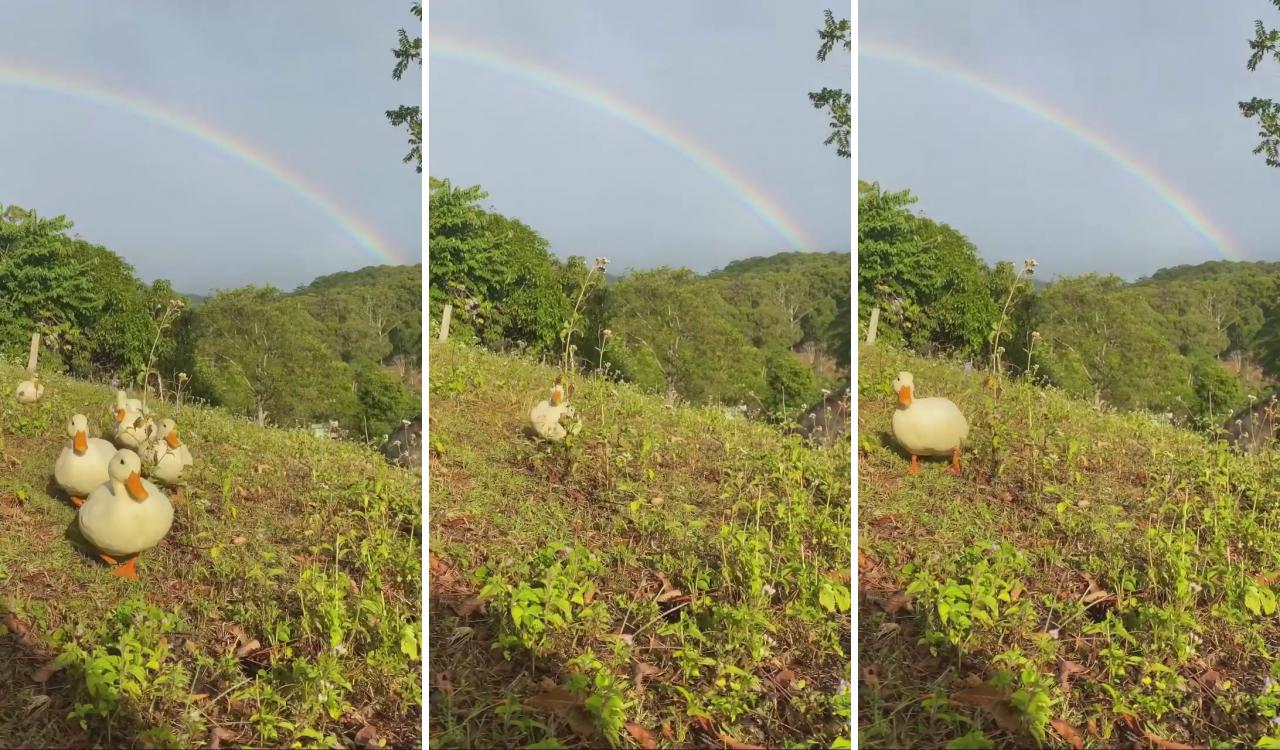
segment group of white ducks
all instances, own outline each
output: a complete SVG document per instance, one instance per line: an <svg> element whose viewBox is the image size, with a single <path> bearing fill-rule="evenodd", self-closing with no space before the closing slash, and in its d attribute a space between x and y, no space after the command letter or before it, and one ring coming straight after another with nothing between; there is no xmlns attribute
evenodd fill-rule
<svg viewBox="0 0 1280 750"><path fill-rule="evenodd" d="M113 442L89 436L88 420L84 414L74 414L67 424L66 432L70 440L61 452L54 465L54 479L78 509L78 526L82 535L95 549L99 557L113 567L116 576L136 579L135 561L138 554L157 545L169 531L173 520L173 508L170 498L152 482L142 478L143 458L148 462L150 477L168 485L176 485L184 469L194 463L189 450L180 441L174 421L166 418L155 424L141 400L127 398L125 391L118 391L116 404L109 417L114 424Z"/></svg>

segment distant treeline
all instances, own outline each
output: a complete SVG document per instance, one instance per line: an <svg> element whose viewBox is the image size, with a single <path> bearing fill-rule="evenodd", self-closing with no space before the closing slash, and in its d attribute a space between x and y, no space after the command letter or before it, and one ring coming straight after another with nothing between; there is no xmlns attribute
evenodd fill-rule
<svg viewBox="0 0 1280 750"><path fill-rule="evenodd" d="M142 284L131 266L111 250L68 234L73 224L64 217L46 219L29 210L10 205L0 209L0 356L24 361L31 332L42 334L41 369L104 382L113 379L136 389L145 380L171 390L179 386L195 397L266 423L293 426L320 420L337 420L354 436L380 437L420 411L420 390L414 382L421 365L421 265L373 267L321 277L289 294L269 287L249 286L197 298L199 305L175 291L167 280Z"/></svg>
<svg viewBox="0 0 1280 750"><path fill-rule="evenodd" d="M692 403L742 404L755 413L779 418L793 415L821 397L821 389L843 384L850 359L851 309L849 253L786 253L737 261L716 272L701 276L687 269L664 267L614 276L589 291L583 302L585 321L571 340L575 359L584 368L601 371L654 392L674 394ZM430 319L439 322L444 304L453 303L451 336L468 335L493 348L518 348L554 361L563 347L562 335L590 267L584 257L556 258L539 232L517 220L480 207L487 196L479 186L456 188L446 180L430 178ZM591 255L609 256L606 237Z"/></svg>
<svg viewBox="0 0 1280 750"><path fill-rule="evenodd" d="M992 332L998 329L1003 366L1079 396L1121 408L1138 408L1171 413L1182 420L1203 425L1221 424L1222 417L1247 404L1249 394L1261 397L1280 372L1280 263L1244 263L1220 261L1164 269L1130 284L1115 276L1089 274L1033 285L1020 266L1002 262L988 268L980 259L977 248L960 232L909 210L915 199L909 191L883 192L877 184L859 183L859 319L864 331L873 305L881 308L881 334L919 351L945 353L987 363L993 351Z"/></svg>

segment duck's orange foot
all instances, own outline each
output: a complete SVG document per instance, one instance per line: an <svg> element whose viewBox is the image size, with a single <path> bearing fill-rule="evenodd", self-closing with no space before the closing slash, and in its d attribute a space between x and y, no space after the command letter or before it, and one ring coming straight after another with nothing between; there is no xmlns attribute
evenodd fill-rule
<svg viewBox="0 0 1280 750"><path fill-rule="evenodd" d="M113 570L113 575L130 580L137 580L137 574L135 564L137 558L136 555L131 557L122 564L117 566Z"/></svg>
<svg viewBox="0 0 1280 750"><path fill-rule="evenodd" d="M950 467L951 473L957 477L961 475L961 470L959 461L960 455L960 450L955 450L952 455L952 461Z"/></svg>
<svg viewBox="0 0 1280 750"><path fill-rule="evenodd" d="M69 499L72 505L77 508L81 507L85 501L86 498L78 496L70 495Z"/></svg>
<svg viewBox="0 0 1280 750"><path fill-rule="evenodd" d="M112 572L114 576L132 580L137 578L135 563L136 561L136 555L130 557L122 563L115 558L102 552L98 552L98 557L113 568Z"/></svg>
<svg viewBox="0 0 1280 750"><path fill-rule="evenodd" d="M920 468L918 456L912 454L911 459L911 464L909 472L912 474L916 474L920 472Z"/></svg>

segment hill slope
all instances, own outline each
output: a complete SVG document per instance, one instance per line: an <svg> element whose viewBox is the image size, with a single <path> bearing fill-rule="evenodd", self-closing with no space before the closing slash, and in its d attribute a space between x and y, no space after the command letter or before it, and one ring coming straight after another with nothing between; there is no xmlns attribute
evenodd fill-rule
<svg viewBox="0 0 1280 750"><path fill-rule="evenodd" d="M730 420L716 409L673 409L633 388L594 378L579 377L573 401L585 423L578 441L567 447L537 443L523 432L530 407L546 393L555 371L526 361L453 344L434 344L430 356L430 629L431 747L599 747L606 742L630 746L650 737L668 748L728 738L769 747L848 747L850 460L848 445L812 450L764 425Z"/></svg>
<svg viewBox="0 0 1280 750"><path fill-rule="evenodd" d="M1280 736L1272 720L1280 706L1280 632L1273 584L1280 578L1280 456L1237 457L1200 436L1162 424L1143 414L1105 414L1053 392L1010 383L1000 399L998 414L980 375L952 363L923 359L886 348L859 351L859 583L860 747L939 747L965 737L956 747L1027 746L1038 736L1052 747L1068 747L1077 734L1089 747L1163 745L1159 742L1262 746L1260 738ZM898 370L913 371L920 396L947 395L970 417L971 435L962 478L953 477L934 461L913 477L887 434L894 405L890 384Z"/></svg>
<svg viewBox="0 0 1280 750"><path fill-rule="evenodd" d="M167 540L138 559L138 581L119 580L102 564L78 548L74 509L51 482L52 466L66 440L64 426L72 413L87 414L92 436L100 436L114 394L105 388L50 375L45 399L32 407L15 403L10 390L24 375L15 367L0 365L0 586L0 738L26 747L171 747L221 745L325 747L355 746L372 738L407 744L420 744L421 477L392 467L367 448L252 425L211 408L156 405L157 412L173 415L195 458Z"/></svg>

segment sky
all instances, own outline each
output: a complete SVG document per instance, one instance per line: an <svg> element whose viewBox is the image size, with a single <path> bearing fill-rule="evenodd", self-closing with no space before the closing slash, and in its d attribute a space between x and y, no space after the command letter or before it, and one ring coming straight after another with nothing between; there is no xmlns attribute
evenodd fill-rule
<svg viewBox="0 0 1280 750"><path fill-rule="evenodd" d="M797 250L850 251L851 164L823 142L829 134L825 114L813 108L806 95L825 86L849 89L851 54L839 48L823 64L815 60L826 2L757 0L648 4L562 0L552 3L510 3L439 0L430 4L429 172L458 186L479 185L490 194L484 206L525 222L544 236L557 256L609 257L611 273L669 265L706 272L740 258Z"/></svg>
<svg viewBox="0 0 1280 750"><path fill-rule="evenodd" d="M1255 97L1280 98L1280 65L1267 61L1253 74L1245 68L1255 19L1280 27L1280 12L1264 0L1200 3L1151 0L1056 3L863 0L859 5L858 178L878 182L884 190L910 189L920 199L915 208L969 236L987 262L1036 258L1044 278L1098 271L1133 279L1169 266L1225 259L1280 260L1280 171L1253 154L1258 126L1239 114L1237 103ZM1047 121L1019 105L1031 103L1056 114ZM1013 97L1013 104L992 95L992 87ZM1186 220L1198 216L1203 232Z"/></svg>
<svg viewBox="0 0 1280 750"><path fill-rule="evenodd" d="M73 232L122 255L145 281L168 278L180 292L199 293L253 283L292 289L322 274L390 262L421 262L421 176L401 161L408 149L406 133L386 122L385 110L421 102L421 71L413 68L399 83L391 78L398 28L421 34L408 2L353 3L334 0L279 0L235 5L138 0L127 3L45 0L8 7L0 32L0 203L34 209L46 217L64 214L76 223Z"/></svg>

